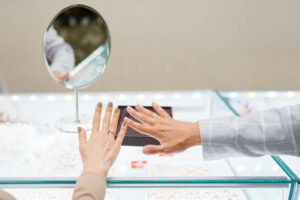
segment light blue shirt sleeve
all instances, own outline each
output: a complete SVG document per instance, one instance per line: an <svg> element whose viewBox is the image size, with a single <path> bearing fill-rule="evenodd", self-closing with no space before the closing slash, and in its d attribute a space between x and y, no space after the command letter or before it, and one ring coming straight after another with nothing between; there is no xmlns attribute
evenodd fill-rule
<svg viewBox="0 0 300 200"><path fill-rule="evenodd" d="M199 122L200 134L203 151L203 158L206 160L218 159L235 156L249 156L254 157L266 155L284 155L282 154L298 156L300 155L300 105L296 105L262 111L257 111L243 117L238 117L232 116L209 120L204 120Z"/></svg>
<svg viewBox="0 0 300 200"><path fill-rule="evenodd" d="M50 27L46 34L46 45L45 47L47 59L51 60L51 66L50 66L52 71L57 71L61 74L59 75L64 75L72 71L74 67L75 63L74 51L72 47L66 42L65 42L63 38L57 34L56 30L52 27Z"/></svg>

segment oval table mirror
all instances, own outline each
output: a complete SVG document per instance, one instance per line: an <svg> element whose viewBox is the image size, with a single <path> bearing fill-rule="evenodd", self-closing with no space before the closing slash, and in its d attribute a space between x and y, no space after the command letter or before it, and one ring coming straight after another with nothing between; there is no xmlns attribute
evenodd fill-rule
<svg viewBox="0 0 300 200"><path fill-rule="evenodd" d="M102 16L94 9L86 5L76 4L67 7L61 10L53 19L50 23L44 35L43 46L43 55L46 66L52 78L59 84L67 88L74 90L75 98L75 115L71 118L66 117L56 122L56 128L63 132L77 132L77 127L81 126L87 129L90 129L90 120L82 118L80 118L78 106L78 95L79 89L85 88L89 86L98 78L102 75L106 67L109 58L111 45L110 44L110 36L108 27Z"/></svg>

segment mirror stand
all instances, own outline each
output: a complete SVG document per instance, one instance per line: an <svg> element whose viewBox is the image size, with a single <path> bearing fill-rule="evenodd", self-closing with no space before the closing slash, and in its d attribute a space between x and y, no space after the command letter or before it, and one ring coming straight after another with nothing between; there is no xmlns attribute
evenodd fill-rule
<svg viewBox="0 0 300 200"><path fill-rule="evenodd" d="M109 57L111 49L110 45L111 41L108 27L104 19L94 8L81 4L73 4L62 9L56 14L49 24L44 34L43 47L43 55L46 66L52 78L59 84L66 88L74 90L75 104L75 112L55 122L55 127L59 132L70 133L78 133L78 127L82 127L87 131L91 129L91 124L92 118L90 114L83 113L79 113L79 90L88 87L97 79L101 77L105 70ZM67 110L63 108L60 112L65 113Z"/></svg>
<svg viewBox="0 0 300 200"><path fill-rule="evenodd" d="M60 132L69 133L78 133L78 127L81 127L88 131L91 129L91 121L84 114L80 116L79 113L79 90L78 88L74 88L75 106L75 119L74 121L74 117L66 117L56 122L56 127Z"/></svg>
<svg viewBox="0 0 300 200"><path fill-rule="evenodd" d="M75 112L76 118L74 122L75 123L80 124L79 116L79 112L78 97L79 89L78 88L74 88L75 100Z"/></svg>

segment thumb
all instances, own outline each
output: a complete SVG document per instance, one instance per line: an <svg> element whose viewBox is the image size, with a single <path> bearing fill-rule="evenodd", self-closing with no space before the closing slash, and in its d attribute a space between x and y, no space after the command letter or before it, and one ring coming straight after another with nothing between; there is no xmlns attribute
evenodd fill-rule
<svg viewBox="0 0 300 200"><path fill-rule="evenodd" d="M146 154L151 154L162 153L164 148L163 147L162 145L147 145L143 147L143 153Z"/></svg>
<svg viewBox="0 0 300 200"><path fill-rule="evenodd" d="M87 139L86 132L83 128L79 127L78 128L78 134L79 142L79 146L82 146L87 143Z"/></svg>

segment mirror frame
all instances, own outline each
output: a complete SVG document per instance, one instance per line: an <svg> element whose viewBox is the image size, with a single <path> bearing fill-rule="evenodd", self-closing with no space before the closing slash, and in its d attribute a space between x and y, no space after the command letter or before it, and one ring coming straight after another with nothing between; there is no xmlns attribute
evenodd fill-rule
<svg viewBox="0 0 300 200"><path fill-rule="evenodd" d="M105 68L105 70L107 66L110 59L111 51L112 47L111 46L111 37L110 32L108 26L106 22L100 13L95 9L90 6L82 4L72 4L60 10L52 19L46 29L43 36L43 42L42 47L43 59L49 74L50 74L51 78L59 85L63 86L64 88L71 89L80 89L85 88L93 84L99 77L98 77L87 84L76 87L70 88L65 86L65 85L57 83L56 78L53 74L47 61L46 52L46 36L47 32L51 26L52 26L59 15L65 11L71 8L76 7L82 7L90 10L95 13L100 17L103 22L105 29L107 33L108 40L109 46L109 53L106 64Z"/></svg>

